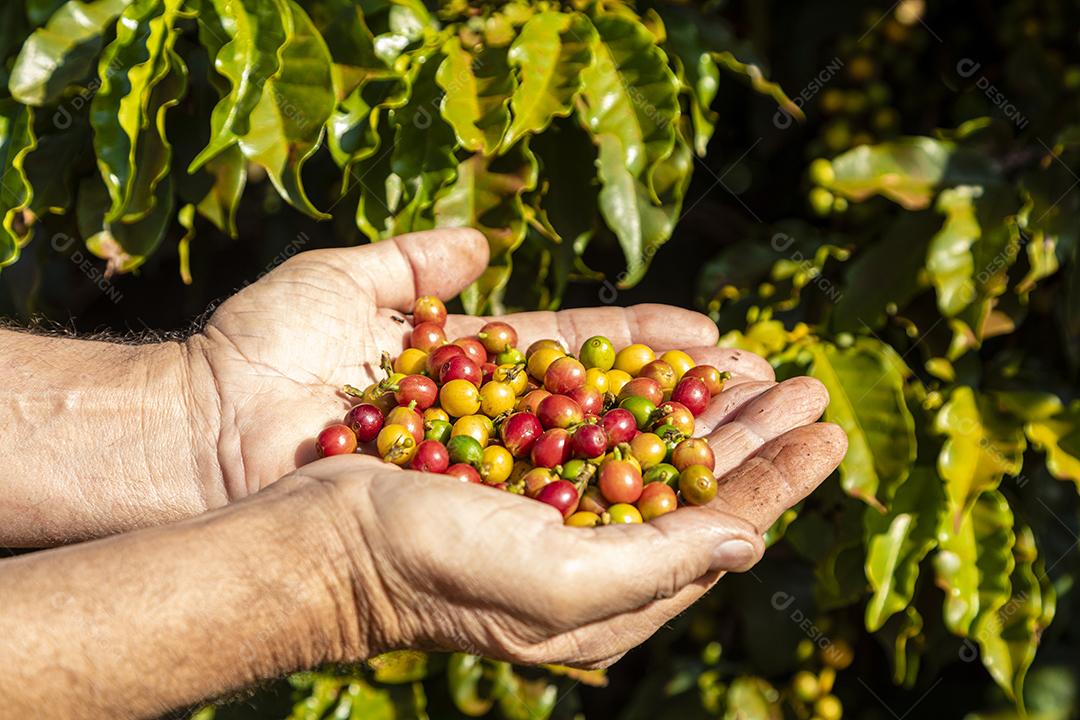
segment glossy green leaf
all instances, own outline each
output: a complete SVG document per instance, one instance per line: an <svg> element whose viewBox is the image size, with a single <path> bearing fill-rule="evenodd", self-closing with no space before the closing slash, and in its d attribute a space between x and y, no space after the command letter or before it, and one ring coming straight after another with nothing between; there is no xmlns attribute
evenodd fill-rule
<svg viewBox="0 0 1080 720"><path fill-rule="evenodd" d="M132 222L119 221L109 222L99 216L107 202L107 192L101 183L94 184L95 192L88 192L85 180L79 192L79 205L80 223L85 225L87 217L94 218L91 223L100 227L93 232L83 232L87 247L93 254L106 261L106 274L129 272L139 267L160 244L172 220L175 203L172 175L168 175L158 184L151 212Z"/></svg>
<svg viewBox="0 0 1080 720"><path fill-rule="evenodd" d="M69 0L52 15L44 27L39 28L26 40L15 62L9 82L9 89L15 99L27 105L39 106L55 102L69 85L86 77L94 59L101 50L102 37L132 0L96 0L92 2Z"/></svg>
<svg viewBox="0 0 1080 720"><path fill-rule="evenodd" d="M904 383L909 371L892 348L874 339L863 338L850 348L842 349L827 343L814 344L810 349L813 360L809 373L824 384L830 395L830 402L825 412L825 420L839 424L848 435L849 449L840 466L841 485L847 493L881 509L906 478L916 453L915 424L904 398Z"/></svg>
<svg viewBox="0 0 1080 720"><path fill-rule="evenodd" d="M477 717L484 715L494 706L495 700L489 693L481 689L484 673L483 660L476 656L455 652L449 659L447 669L447 679L452 699L456 708L466 716Z"/></svg>
<svg viewBox="0 0 1080 720"><path fill-rule="evenodd" d="M0 268L10 264L18 258L20 248L29 240L30 232L19 218L23 209L30 205L34 193L24 171L24 159L36 148L36 141L33 129L33 110L10 99L0 100Z"/></svg>
<svg viewBox="0 0 1080 720"><path fill-rule="evenodd" d="M1047 469L1056 479L1073 481L1080 491L1080 401L1075 401L1067 410L1048 418L1029 422L1024 427L1025 433L1033 445L1045 453Z"/></svg>
<svg viewBox="0 0 1080 720"><path fill-rule="evenodd" d="M485 47L475 54L462 47L460 39L456 36L449 39L443 47L444 58L436 74L436 81L445 93L440 104L442 117L453 127L462 148L491 156L500 147L510 123L509 103L517 82L508 65L508 49L504 47Z"/></svg>
<svg viewBox="0 0 1080 720"><path fill-rule="evenodd" d="M625 179L615 180L615 152L619 152L622 170L618 175L642 182L650 199L659 203L661 198L653 176L658 165L674 152L676 145L676 128L679 119L678 82L667 62L667 57L657 45L653 36L640 22L622 15L607 13L594 18L597 35L593 48L593 63L582 72L583 87L578 115L601 147L601 165L607 167L608 175L618 187L619 204L636 203ZM627 252L628 264L632 267L644 267ZM625 233L643 239L643 232Z"/></svg>
<svg viewBox="0 0 1080 720"><path fill-rule="evenodd" d="M367 661L368 666L372 669L375 681L383 683L394 684L408 683L419 680L426 676L428 668L428 656L424 652L412 650L397 650L375 656Z"/></svg>
<svg viewBox="0 0 1080 720"><path fill-rule="evenodd" d="M236 143L252 129L251 115L259 103L268 80L279 71L279 53L288 39L288 30L291 14L284 0L205 0L212 3L227 38L221 38L208 24L202 24L200 28L221 45L214 59L215 69L231 83L230 92L218 102L211 116L211 138L207 145L192 162L188 172L193 172L226 148Z"/></svg>
<svg viewBox="0 0 1080 720"><path fill-rule="evenodd" d="M741 61L730 51L713 53L716 62L729 71L746 77L751 83L751 87L757 92L772 98L783 110L788 115L803 121L805 117L800 107L790 100L779 84L768 80L758 65Z"/></svg>
<svg viewBox="0 0 1080 720"><path fill-rule="evenodd" d="M374 37L365 21L363 10L350 0L316 0L303 4L316 28L325 41L334 61L334 83L338 99L342 100L351 95L356 88L374 75L390 72L390 67L376 54Z"/></svg>
<svg viewBox="0 0 1080 720"><path fill-rule="evenodd" d="M917 466L911 472L908 478L896 491L885 515L872 508L867 508L867 554L865 568L873 593L866 606L865 619L867 630L874 632L881 628L891 616L907 607L912 600L920 570L919 565L936 543L936 535L945 507L944 492L940 480L931 468Z"/></svg>
<svg viewBox="0 0 1080 720"><path fill-rule="evenodd" d="M948 523L957 529L977 498L985 491L995 489L1005 474L1016 475L1021 471L1023 454L1026 444L1020 424L997 411L989 399L982 396L976 397L971 388L962 386L955 389L947 402L938 413L934 422L934 430L947 436L937 461L939 474L945 482L949 507Z"/></svg>
<svg viewBox="0 0 1080 720"><path fill-rule="evenodd" d="M117 25L116 37L104 50L99 65L100 89L92 100L90 115L97 161L111 199L107 220L132 222L150 212L157 185L170 170L171 145L165 134L165 113L180 101L186 90L186 67L172 49L177 37L174 27L182 0L137 0L124 10Z"/></svg>
<svg viewBox="0 0 1080 720"><path fill-rule="evenodd" d="M510 101L513 118L504 143L508 148L523 136L544 131L555 117L567 117L582 86L582 72L592 61L592 49L595 33L591 23L582 15L548 11L533 15L522 29L510 48L508 60L517 73L518 81Z"/></svg>
<svg viewBox="0 0 1080 720"><path fill-rule="evenodd" d="M197 204L198 213L214 224L217 228L233 237L237 237L236 212L247 181L246 164L243 155L238 146L233 145L209 160L203 169L212 176L213 182L206 194Z"/></svg>
<svg viewBox="0 0 1080 720"><path fill-rule="evenodd" d="M876 635L886 644L887 649L891 651L890 658L893 671L892 681L896 684L909 688L913 686L917 679L924 642L923 633L924 620L915 607L909 605L900 613L892 617Z"/></svg>
<svg viewBox="0 0 1080 720"><path fill-rule="evenodd" d="M257 103L250 113L250 131L237 140L246 158L264 167L279 194L296 208L319 220L330 217L313 206L306 194L301 177L304 163L315 153L321 141L324 125L334 111L335 98L332 86L332 62L326 45L301 7L292 0L286 0L287 16L283 17L287 40L280 51L280 68L266 82Z"/></svg>
<svg viewBox="0 0 1080 720"><path fill-rule="evenodd" d="M35 28L45 24L59 8L65 4L65 0L25 0L25 9L27 18L31 25ZM17 3L11 3L11 5L17 5Z"/></svg>
<svg viewBox="0 0 1080 720"><path fill-rule="evenodd" d="M524 678L514 672L511 664L503 662L497 662L495 670L495 690L498 695L499 712L507 720L546 720L551 716L559 696L558 687L543 677L530 680Z"/></svg>
<svg viewBox="0 0 1080 720"><path fill-rule="evenodd" d="M704 155L716 123L717 115L711 108L718 90L719 70L712 53L710 38L706 38L703 23L707 22L699 8L688 5L663 4L659 7L667 32L665 50L675 63L677 76L690 100L689 106L693 123L695 152L700 156Z"/></svg>

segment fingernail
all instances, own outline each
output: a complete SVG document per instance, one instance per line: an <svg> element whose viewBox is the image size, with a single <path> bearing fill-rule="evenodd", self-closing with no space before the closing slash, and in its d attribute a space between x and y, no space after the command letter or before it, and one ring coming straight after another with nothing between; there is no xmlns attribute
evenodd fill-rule
<svg viewBox="0 0 1080 720"><path fill-rule="evenodd" d="M758 553L754 546L746 540L738 539L732 539L724 542L715 548L712 559L712 569L717 570L721 569L739 571L747 569L757 561Z"/></svg>

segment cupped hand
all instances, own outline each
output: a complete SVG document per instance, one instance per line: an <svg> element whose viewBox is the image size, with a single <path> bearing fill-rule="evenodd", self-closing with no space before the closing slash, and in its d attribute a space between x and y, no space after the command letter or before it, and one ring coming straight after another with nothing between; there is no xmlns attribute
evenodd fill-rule
<svg viewBox="0 0 1080 720"><path fill-rule="evenodd" d="M380 378L380 353L402 349L411 327L407 313L418 295L451 298L477 278L488 262L485 238L473 230L447 229L413 234L355 248L302 252L226 301L211 317L203 331L189 341L195 374L202 379L195 394L201 426L192 431L197 438L210 437L206 451L217 471L208 473L202 490L209 506L218 506L252 493L315 457L312 439L325 425L340 421L352 402L340 392L345 383L361 387ZM703 433L772 383L772 371L767 362L749 353L714 348L718 335L714 323L698 313L660 304L517 314L504 318L516 328L522 348L539 338L558 338L573 350L590 335L605 334L618 346L640 341L660 350L698 348L691 354L733 374L726 397L716 401L700 428ZM450 316L446 330L450 339L474 333L485 321L480 317ZM734 392L742 384L750 384L744 391Z"/></svg>

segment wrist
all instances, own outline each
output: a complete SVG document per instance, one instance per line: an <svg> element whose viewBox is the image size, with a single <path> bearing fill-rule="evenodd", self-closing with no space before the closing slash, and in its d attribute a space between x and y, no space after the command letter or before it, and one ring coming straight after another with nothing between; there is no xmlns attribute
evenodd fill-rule
<svg viewBox="0 0 1080 720"><path fill-rule="evenodd" d="M197 481L200 485L206 509L220 507L237 498L247 496L248 492L238 492L233 483L244 483L243 463L239 452L222 452L225 447L223 412L220 389L209 355L209 343L204 334L195 334L180 344L177 367L182 389L181 395L186 419L187 441Z"/></svg>

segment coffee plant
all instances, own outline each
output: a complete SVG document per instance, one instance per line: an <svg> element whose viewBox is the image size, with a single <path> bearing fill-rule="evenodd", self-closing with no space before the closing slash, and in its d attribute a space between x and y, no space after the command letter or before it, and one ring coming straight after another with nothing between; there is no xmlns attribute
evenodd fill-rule
<svg viewBox="0 0 1080 720"><path fill-rule="evenodd" d="M847 430L851 448L837 475L769 530L770 552L753 573L729 577L685 615L607 672L517 667L463 653L393 652L356 666L323 668L193 712L200 718L652 718L1027 717L1061 720L1080 714L1076 629L1080 468L1080 67L1076 52L1080 12L1067 0L1009 0L961 7L923 0L800 3L398 0L11 0L0 7L0 258L3 313L131 328L131 306L161 307L146 325L181 329L211 301L307 247L374 241L408 230L465 225L484 231L492 248L492 266L459 300L471 312L648 299L697 305L719 323L724 343L768 356L780 378L807 373L823 381L833 397L825 417Z"/></svg>

